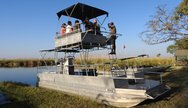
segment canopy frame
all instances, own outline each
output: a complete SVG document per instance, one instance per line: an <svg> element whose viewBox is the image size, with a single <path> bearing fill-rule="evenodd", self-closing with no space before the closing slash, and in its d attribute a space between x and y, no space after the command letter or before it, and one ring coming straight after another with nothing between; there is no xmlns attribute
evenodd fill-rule
<svg viewBox="0 0 188 108"><path fill-rule="evenodd" d="M67 8L62 10L57 13L58 19L60 19L62 15L66 16L71 17L82 20L83 21L87 18L89 19L87 20L98 17L99 16L106 15L107 18L108 16L108 12L105 11L91 6L85 4L79 3L77 3Z"/></svg>

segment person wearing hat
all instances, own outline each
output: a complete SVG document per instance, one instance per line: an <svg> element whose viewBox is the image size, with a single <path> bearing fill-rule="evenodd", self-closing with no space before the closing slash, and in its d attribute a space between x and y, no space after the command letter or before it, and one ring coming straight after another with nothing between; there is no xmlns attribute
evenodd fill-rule
<svg viewBox="0 0 188 108"><path fill-rule="evenodd" d="M110 30L110 39L109 40L111 41L112 49L111 47L111 52L108 54L116 54L116 41L115 43L116 39L116 28L113 22L109 23L108 22L108 26Z"/></svg>

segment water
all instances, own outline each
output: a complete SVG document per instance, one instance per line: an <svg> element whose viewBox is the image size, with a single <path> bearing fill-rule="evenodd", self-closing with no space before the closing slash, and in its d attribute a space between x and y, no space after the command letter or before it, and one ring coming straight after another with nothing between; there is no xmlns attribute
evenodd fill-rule
<svg viewBox="0 0 188 108"><path fill-rule="evenodd" d="M37 82L37 68L0 68L0 82L5 81L21 82L27 84L31 85L32 86L36 86Z"/></svg>

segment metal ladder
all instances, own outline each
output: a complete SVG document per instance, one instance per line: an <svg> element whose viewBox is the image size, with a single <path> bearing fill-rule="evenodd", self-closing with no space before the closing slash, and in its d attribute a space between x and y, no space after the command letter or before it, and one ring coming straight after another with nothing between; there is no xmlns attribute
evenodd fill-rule
<svg viewBox="0 0 188 108"><path fill-rule="evenodd" d="M114 73L113 68L114 70L114 65L117 59L117 55L115 54L108 54L109 58L110 62L111 74L113 78L114 75ZM109 49L108 52L109 53L111 50L111 45L110 48L107 49Z"/></svg>

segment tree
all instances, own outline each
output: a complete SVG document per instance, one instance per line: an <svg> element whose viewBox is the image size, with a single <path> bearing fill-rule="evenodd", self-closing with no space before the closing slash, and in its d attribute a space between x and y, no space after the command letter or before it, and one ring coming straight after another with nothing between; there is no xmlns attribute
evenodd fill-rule
<svg viewBox="0 0 188 108"><path fill-rule="evenodd" d="M179 39L181 40L177 40L174 45L171 45L167 47L167 52L173 54L174 54L176 50L188 49L188 39Z"/></svg>
<svg viewBox="0 0 188 108"><path fill-rule="evenodd" d="M161 55L159 52L156 56L156 57L160 57Z"/></svg>
<svg viewBox="0 0 188 108"><path fill-rule="evenodd" d="M140 32L140 36L145 43L152 45L162 43L170 41L175 41L181 39L188 39L188 38L185 37L188 37L188 0L184 0L183 2L179 4L179 5L175 10L174 12L169 13L169 12L166 8L166 6L158 6L157 8L156 15L152 16L152 19L147 22L146 25L146 30L141 33Z"/></svg>
<svg viewBox="0 0 188 108"><path fill-rule="evenodd" d="M188 15L188 0L185 0L181 3L180 3L176 10L178 14L179 13L180 13L184 15Z"/></svg>

